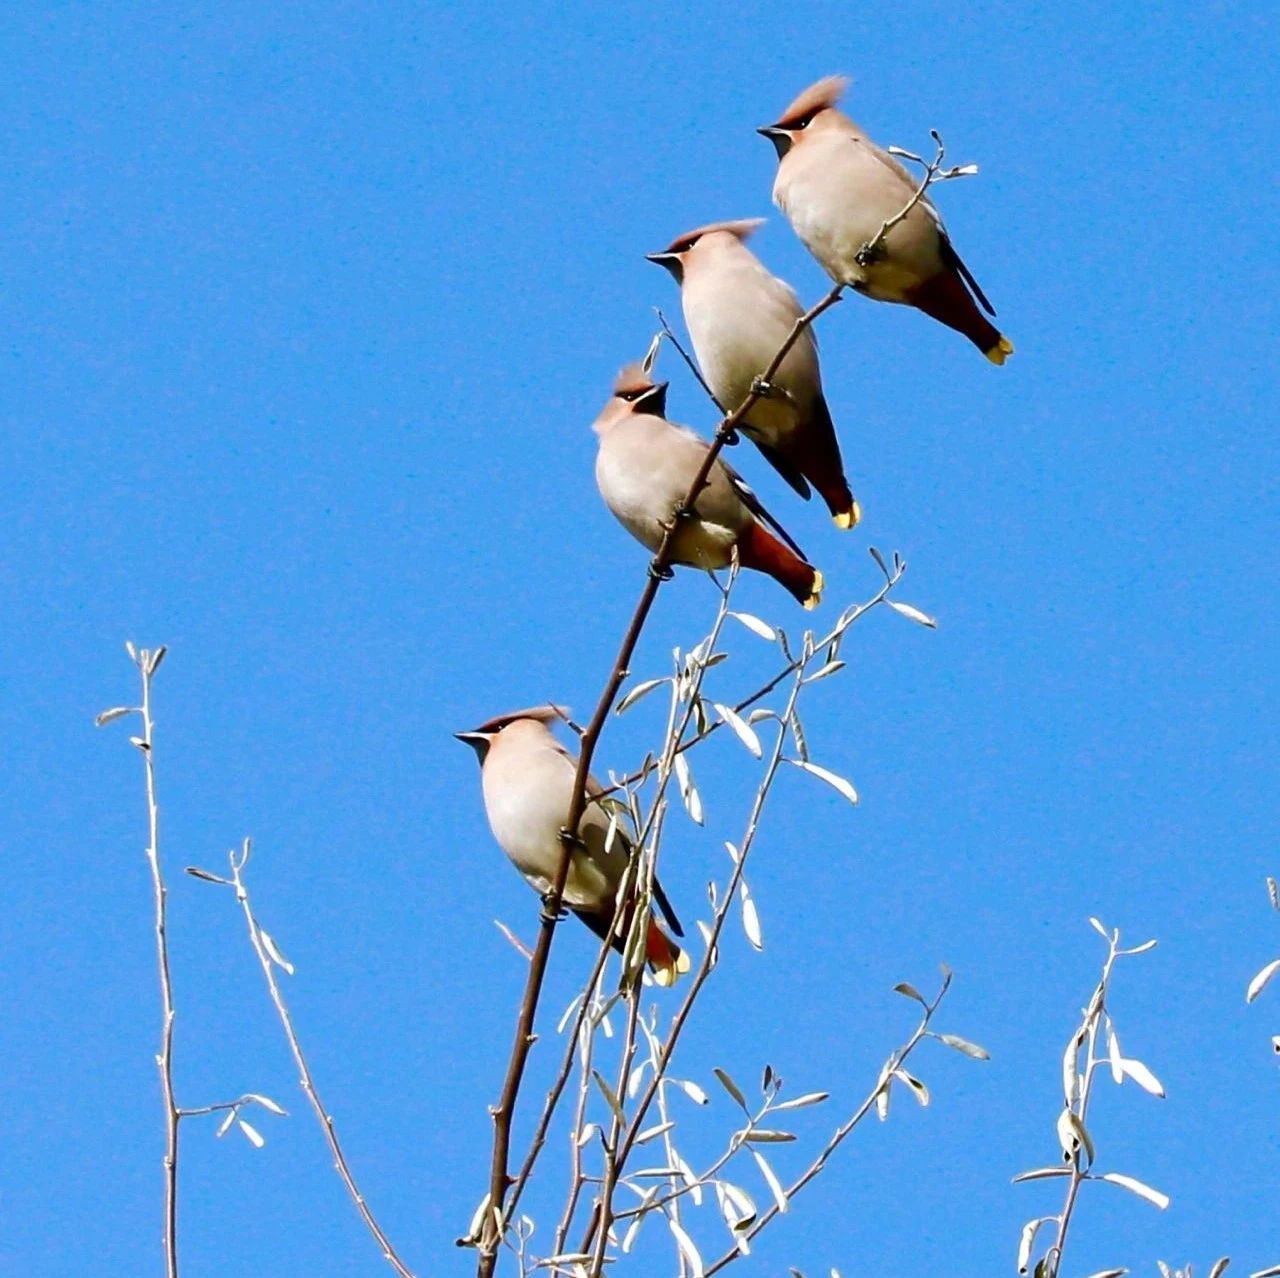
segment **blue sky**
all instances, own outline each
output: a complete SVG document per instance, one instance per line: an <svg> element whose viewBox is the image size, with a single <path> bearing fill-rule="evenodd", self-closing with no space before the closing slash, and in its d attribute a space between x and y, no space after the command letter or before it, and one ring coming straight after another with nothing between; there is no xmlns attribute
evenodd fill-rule
<svg viewBox="0 0 1280 1278"><path fill-rule="evenodd" d="M487 836L472 757L448 735L496 712L555 696L588 713L642 582L643 557L595 497L590 427L617 365L640 354L676 291L642 256L705 220L771 214L757 250L810 300L826 283L769 202L773 153L753 132L819 74L851 73L850 111L879 140L919 149L933 126L983 174L938 194L954 237L1018 348L1004 370L920 315L851 298L821 322L825 379L866 522L842 536L744 450L735 459L828 576L827 616L876 589L869 542L910 560L901 596L940 617L937 634L877 614L850 639L846 676L815 688L805 720L815 758L856 780L859 809L798 773L780 785L752 876L769 946L757 957L735 936L684 1066L706 1084L716 1063L750 1079L767 1060L794 1085L857 1099L911 1018L892 983L929 984L941 959L958 973L943 1024L992 1050L985 1067L941 1050L918 1058L935 1103L860 1134L741 1271L1010 1273L1019 1225L1058 1197L1008 1177L1052 1158L1061 1049L1102 956L1089 913L1161 948L1121 969L1114 1007L1124 1043L1164 1078L1168 1100L1103 1089L1093 1121L1103 1161L1173 1195L1164 1214L1109 1186L1085 1194L1067 1271L1233 1257L1241 1271L1276 1262L1277 991L1246 1009L1244 984L1280 947L1262 878L1277 871L1275 208L1277 18L1267 5L707 6L289 6L30 6L5 16L0 270L5 458L0 485L7 928L1 929L6 1097L0 1109L0 1268L25 1275L159 1273L161 1122L152 1058L158 1034L139 762L118 727L95 731L93 713L134 694L123 640L171 647L158 682L158 750L178 1004L177 1080L187 1106L260 1089L291 1107L260 1152L192 1123L183 1135L182 1227L187 1275L380 1273L303 1105L231 900L176 873L254 834L252 882L264 921L299 968L289 995L319 1080L371 1202L419 1273L470 1272L453 1245L479 1197L522 966L491 920L533 932L536 904ZM662 875L687 920L741 821L749 781L727 746L705 778L708 830L674 821ZM668 649L702 634L715 600L706 580L687 575L663 591L636 668L660 673ZM562 1007L592 951L580 929L565 928L552 961L548 1006ZM658 731L655 706L610 730L603 765L636 760ZM802 614L771 583L743 582L741 605L800 631ZM669 356L671 415L709 431L708 405ZM723 686L746 687L763 657L744 635Z"/></svg>

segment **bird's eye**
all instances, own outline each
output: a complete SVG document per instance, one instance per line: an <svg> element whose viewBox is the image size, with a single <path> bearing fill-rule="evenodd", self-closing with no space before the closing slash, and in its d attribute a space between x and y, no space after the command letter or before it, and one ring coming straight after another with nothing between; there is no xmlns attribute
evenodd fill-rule
<svg viewBox="0 0 1280 1278"><path fill-rule="evenodd" d="M793 127L795 131L801 131L807 128L814 118L817 112L805 116L798 121Z"/></svg>
<svg viewBox="0 0 1280 1278"><path fill-rule="evenodd" d="M625 391L620 393L620 397L625 401L630 402L636 401L640 396L642 392L634 390L630 391Z"/></svg>

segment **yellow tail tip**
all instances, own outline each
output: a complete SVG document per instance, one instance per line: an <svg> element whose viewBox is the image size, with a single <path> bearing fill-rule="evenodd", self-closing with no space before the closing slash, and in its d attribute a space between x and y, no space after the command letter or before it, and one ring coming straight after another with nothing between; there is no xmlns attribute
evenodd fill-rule
<svg viewBox="0 0 1280 1278"><path fill-rule="evenodd" d="M1014 354L1014 346L1008 338L1001 335L997 344L985 352L986 357L994 364L999 366L1004 364L1009 355Z"/></svg>
<svg viewBox="0 0 1280 1278"><path fill-rule="evenodd" d="M691 969L691 961L687 952L680 950L676 955L673 962L653 968L652 977L655 984L664 988L668 988L674 985L681 975L687 974Z"/></svg>
<svg viewBox="0 0 1280 1278"><path fill-rule="evenodd" d="M842 530L851 530L859 523L862 517L861 507L857 500L853 499L850 506L847 510L835 513L833 519L836 526Z"/></svg>
<svg viewBox="0 0 1280 1278"><path fill-rule="evenodd" d="M811 610L819 606L821 599L821 595L825 585L823 574L815 568L813 582L810 594L803 602L803 607L807 610Z"/></svg>

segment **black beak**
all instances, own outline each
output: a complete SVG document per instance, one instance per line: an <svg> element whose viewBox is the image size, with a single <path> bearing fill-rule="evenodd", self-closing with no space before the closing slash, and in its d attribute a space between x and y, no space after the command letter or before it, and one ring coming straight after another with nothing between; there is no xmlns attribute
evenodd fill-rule
<svg viewBox="0 0 1280 1278"><path fill-rule="evenodd" d="M646 260L659 265L669 272L678 283L682 280L682 262L679 254L672 252L663 252L646 255Z"/></svg>
<svg viewBox="0 0 1280 1278"><path fill-rule="evenodd" d="M475 751L479 761L483 762L490 743L490 735L482 732L460 732L454 734L455 738L471 747Z"/></svg>
<svg viewBox="0 0 1280 1278"><path fill-rule="evenodd" d="M657 384L634 401L635 407L639 410L658 416L665 416L668 382Z"/></svg>
<svg viewBox="0 0 1280 1278"><path fill-rule="evenodd" d="M791 146L791 139L787 131L776 126L761 126L756 131L761 135L769 139L772 143L779 159L783 158Z"/></svg>

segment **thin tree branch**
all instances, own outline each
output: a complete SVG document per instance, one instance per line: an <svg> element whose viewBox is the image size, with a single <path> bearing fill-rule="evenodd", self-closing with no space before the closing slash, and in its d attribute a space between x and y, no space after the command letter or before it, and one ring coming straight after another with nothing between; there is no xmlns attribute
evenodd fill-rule
<svg viewBox="0 0 1280 1278"><path fill-rule="evenodd" d="M728 413L705 379L697 365L670 326L661 308L654 307L654 311L660 323L663 334L680 355L702 388L722 415Z"/></svg>
<svg viewBox="0 0 1280 1278"><path fill-rule="evenodd" d="M517 1021L509 1065L498 1104L493 1112L494 1134L489 1183L489 1210L483 1213L479 1241L478 1278L492 1278L504 1228L512 1120L533 1037L533 1027L574 846L579 841L578 828L586 807L586 785L595 749L618 690L629 672L629 665L661 583L668 572L676 531L690 514L718 456L756 402L801 333L841 298L845 285L838 284L796 322L767 369L735 411L723 419L683 502L674 513L650 566L647 578L607 681L581 739L572 797L561 836L559 864L540 916L541 927L535 945Z"/></svg>
<svg viewBox="0 0 1280 1278"><path fill-rule="evenodd" d="M177 1104L173 1080L173 1044L176 1013L173 995L167 939L167 892L159 857L159 817L154 760L154 723L151 706L152 679L166 652L164 645L152 652L146 649L136 650L130 643L127 648L139 670L141 678L142 702L140 709L141 735L130 740L143 754L148 814L148 846L146 851L153 887L155 940L162 1006L161 1047L156 1059L160 1075L165 1113L166 1145L163 1163L165 1180L164 1247L167 1278L178 1278L177 1232L177 1176L181 1111Z"/></svg>
<svg viewBox="0 0 1280 1278"><path fill-rule="evenodd" d="M355 1180L338 1137L334 1122L320 1097L275 975L278 952L257 921L243 878L243 872L250 855L251 843L246 839L241 850L230 852L231 882L245 919L251 944L261 966L270 994L300 1077L301 1087L318 1120L338 1173L362 1220L381 1248L384 1258L401 1278L414 1278L413 1273L401 1259L373 1214Z"/></svg>
<svg viewBox="0 0 1280 1278"><path fill-rule="evenodd" d="M721 909L714 920L704 954L684 999L673 1019L655 1071L636 1106L617 1156L618 1169L624 1166L656 1093L660 1088L682 1032L696 1001L714 966L718 941L727 917L727 909ZM779 720L776 740L757 791L731 875L725 889L725 901L732 901L742 877L747 858L757 833L765 802L782 761L791 721L809 660L818 649L806 640L804 657L795 673L785 709ZM581 1252L591 1251L598 1234L606 1236L612 1208L610 1192L602 1192L586 1232ZM600 1268L593 1265L588 1278L598 1278Z"/></svg>
<svg viewBox="0 0 1280 1278"><path fill-rule="evenodd" d="M929 1035L930 1022L946 995L952 978L948 971L944 976L939 992L932 1003L926 1005L923 1016L911 1035L891 1056L883 1068L875 1086L846 1122L840 1126L802 1174L785 1189L785 1197L790 1201L811 1181L820 1174L829 1158L872 1109L877 1099L891 1084L894 1071L902 1066L922 1040ZM781 1211L775 1201L744 1234L745 1241L753 1240ZM737 1246L728 1250L703 1271L708 1278L744 1254Z"/></svg>

